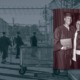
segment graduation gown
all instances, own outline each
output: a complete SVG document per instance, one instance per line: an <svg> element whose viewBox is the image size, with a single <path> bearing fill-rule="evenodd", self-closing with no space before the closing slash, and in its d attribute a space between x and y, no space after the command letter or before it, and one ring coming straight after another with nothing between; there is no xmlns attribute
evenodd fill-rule
<svg viewBox="0 0 80 80"><path fill-rule="evenodd" d="M72 49L62 50L61 49L62 46L60 42L61 39L66 39L71 38L71 40L73 40L74 30L73 28L69 28L71 29L69 30L65 27L63 25L61 26L56 28L55 32L54 33L54 68L57 69L70 69L71 62L72 56Z"/></svg>

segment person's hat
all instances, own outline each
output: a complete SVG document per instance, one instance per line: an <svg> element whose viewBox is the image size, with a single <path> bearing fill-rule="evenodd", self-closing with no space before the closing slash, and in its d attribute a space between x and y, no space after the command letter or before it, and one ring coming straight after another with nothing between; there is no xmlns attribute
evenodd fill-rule
<svg viewBox="0 0 80 80"><path fill-rule="evenodd" d="M19 30L17 33L18 34L20 34Z"/></svg>
<svg viewBox="0 0 80 80"><path fill-rule="evenodd" d="M6 32L1 32L4 34L6 34Z"/></svg>
<svg viewBox="0 0 80 80"><path fill-rule="evenodd" d="M64 17L69 16L71 17L72 16L71 13L64 13Z"/></svg>

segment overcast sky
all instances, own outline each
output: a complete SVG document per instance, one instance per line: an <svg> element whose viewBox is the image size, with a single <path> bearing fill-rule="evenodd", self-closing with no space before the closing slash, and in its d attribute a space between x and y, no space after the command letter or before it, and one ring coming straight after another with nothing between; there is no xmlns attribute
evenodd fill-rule
<svg viewBox="0 0 80 80"><path fill-rule="evenodd" d="M32 7L38 6L37 7L45 6L44 5L49 3L49 2L53 0L0 0L0 7L6 7L4 6L15 7L19 6L22 7L20 6L27 7L25 6L29 7L33 6Z"/></svg>
<svg viewBox="0 0 80 80"><path fill-rule="evenodd" d="M3 10L1 11L0 9L0 17L2 18L9 23L12 23L12 18L14 18L15 22L15 23L28 24L38 24L39 20L43 22L44 21L43 18L42 14L42 10L34 10L36 11L32 10L34 11L28 10L23 11L25 10L13 10L15 11L11 10ZM0 0L0 6L1 8L4 7L2 8L7 7L15 7L13 8L17 7L15 8L20 7L24 7L22 8L27 7L44 7L44 6L49 4L52 0Z"/></svg>

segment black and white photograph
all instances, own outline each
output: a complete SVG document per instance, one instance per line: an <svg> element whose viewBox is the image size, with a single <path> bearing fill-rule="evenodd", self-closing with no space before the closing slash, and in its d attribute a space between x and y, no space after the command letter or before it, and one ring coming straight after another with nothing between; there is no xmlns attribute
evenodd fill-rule
<svg viewBox="0 0 80 80"><path fill-rule="evenodd" d="M80 40L80 1L78 0L0 0L0 80L80 80Z"/></svg>

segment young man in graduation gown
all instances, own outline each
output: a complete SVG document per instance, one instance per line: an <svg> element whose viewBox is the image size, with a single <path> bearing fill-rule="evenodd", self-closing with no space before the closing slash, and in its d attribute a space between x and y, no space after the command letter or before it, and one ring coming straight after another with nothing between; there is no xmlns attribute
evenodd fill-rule
<svg viewBox="0 0 80 80"><path fill-rule="evenodd" d="M79 18L76 23L76 30L74 35L74 39L73 50L73 57L72 58L73 64L72 64L74 69L80 69L80 18Z"/></svg>
<svg viewBox="0 0 80 80"><path fill-rule="evenodd" d="M71 54L72 51L72 40L74 32L73 27L70 26L71 22L72 22L72 18L70 13L66 13L64 17L64 24L61 26L56 28L54 34L54 68L56 73L59 74L60 72L60 70L70 69L71 64L72 52ZM62 45L61 42L62 39L70 39L71 41L71 43L69 43L70 45L70 47Z"/></svg>

